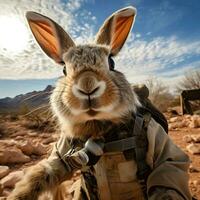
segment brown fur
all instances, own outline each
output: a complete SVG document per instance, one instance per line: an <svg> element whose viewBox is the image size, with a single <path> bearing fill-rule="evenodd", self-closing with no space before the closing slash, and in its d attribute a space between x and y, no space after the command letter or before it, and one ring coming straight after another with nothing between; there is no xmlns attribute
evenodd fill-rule
<svg viewBox="0 0 200 200"><path fill-rule="evenodd" d="M140 104L135 93L133 93L130 85L122 73L109 70L108 58L109 54L116 55L121 48L127 37L127 33L118 31L117 20L126 15L129 21L135 17L135 10L132 8L126 8L115 13L104 23L97 35L96 44L90 45L82 45L76 46L72 40L57 23L46 17L30 11L27 16L31 29L38 42L47 55L54 59L56 62L65 63L67 71L67 76L58 80L55 90L51 96L51 104L54 115L58 118L62 134L66 137L76 137L81 138L98 137L122 122L126 124L127 121L130 117L130 113L135 112L137 108ZM62 193L64 187L55 189L64 180L70 178L72 174L66 171L65 167L58 157L50 160L43 161L30 169L22 180L18 184L7 200L36 200L43 191L55 188L54 193L54 200L64 200ZM56 48L52 49L52 44L47 44L49 36L44 29L42 32L41 20L50 31L51 36L51 41ZM113 38L120 34L120 43L113 44ZM37 38L38 30L33 27L40 27L40 33L45 35L42 37ZM130 31L131 23L127 22L123 19L127 30ZM95 90L97 89L94 97L88 96L89 93ZM115 49L111 48L115 45Z"/></svg>

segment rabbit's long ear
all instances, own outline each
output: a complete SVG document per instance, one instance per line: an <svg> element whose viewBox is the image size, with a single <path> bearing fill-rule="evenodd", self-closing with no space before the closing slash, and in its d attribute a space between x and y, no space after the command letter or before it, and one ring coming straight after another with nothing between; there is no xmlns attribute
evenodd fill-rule
<svg viewBox="0 0 200 200"><path fill-rule="evenodd" d="M125 42L131 29L132 25L133 25L136 14L136 9L133 7L126 7L112 14L111 16L107 18L102 26L98 32L96 39L96 43L99 44L105 44L110 46L110 51L112 55L116 55L120 50Z"/></svg>
<svg viewBox="0 0 200 200"><path fill-rule="evenodd" d="M62 55L71 47L75 45L73 41L69 35L64 31L62 27L61 27L55 22L49 18L35 12L27 12L26 15L30 28L35 38L44 52L56 62L59 63L63 63Z"/></svg>

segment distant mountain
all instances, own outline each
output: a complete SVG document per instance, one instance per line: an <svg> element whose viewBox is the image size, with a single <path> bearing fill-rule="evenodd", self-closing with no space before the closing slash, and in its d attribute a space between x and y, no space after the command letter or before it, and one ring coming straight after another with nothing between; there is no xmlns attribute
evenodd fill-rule
<svg viewBox="0 0 200 200"><path fill-rule="evenodd" d="M9 113L18 112L24 109L32 109L49 103L49 97L51 93L54 88L50 85L49 85L42 91L35 91L24 94L17 95L16 97L12 98L8 97L1 99L0 100L0 113Z"/></svg>

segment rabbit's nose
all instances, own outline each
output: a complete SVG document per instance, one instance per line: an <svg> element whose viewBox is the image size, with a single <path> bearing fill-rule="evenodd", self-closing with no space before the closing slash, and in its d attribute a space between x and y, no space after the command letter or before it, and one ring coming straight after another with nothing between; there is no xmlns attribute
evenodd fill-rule
<svg viewBox="0 0 200 200"><path fill-rule="evenodd" d="M105 82L103 81L98 81L94 74L89 72L85 72L83 77L82 75L78 80L77 83L72 86L72 91L75 96L81 99L88 99L88 96L90 96L90 98L96 98L100 96L104 93L106 86Z"/></svg>
<svg viewBox="0 0 200 200"><path fill-rule="evenodd" d="M97 93L100 88L98 85L97 87L93 89L93 90L89 92L90 91L83 91L82 89L78 89L78 92L84 95L89 96L93 95L93 94Z"/></svg>
<svg viewBox="0 0 200 200"><path fill-rule="evenodd" d="M104 92L106 87L105 86L105 82L101 81L96 87L89 91L87 89L86 91L81 88L77 87L77 85L73 85L72 87L72 91L74 95L80 99L88 99L89 96L91 98L89 99L97 98L101 96Z"/></svg>

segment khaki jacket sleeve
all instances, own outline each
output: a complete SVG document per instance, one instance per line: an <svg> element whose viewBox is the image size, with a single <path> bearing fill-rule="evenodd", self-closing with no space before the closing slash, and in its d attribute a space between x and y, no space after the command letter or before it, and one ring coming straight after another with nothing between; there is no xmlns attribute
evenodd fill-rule
<svg viewBox="0 0 200 200"><path fill-rule="evenodd" d="M47 160L48 164L53 171L52 174L53 172L55 176L60 176L58 177L60 181L67 179L70 177L71 177L72 173L68 170L66 165L65 164L61 159L58 154L57 151L59 152L60 156L64 156L64 154L65 154L69 151L70 147L69 143L66 137L61 135L60 139L55 143L52 151L50 155Z"/></svg>
<svg viewBox="0 0 200 200"><path fill-rule="evenodd" d="M163 129L155 120L151 119L151 120L148 126L147 137L148 137L149 145L147 155L147 162L151 167L152 171L148 178L147 183L147 189L149 200L160 200L164 199L175 200L192 200L190 193L188 185L189 176L187 171L190 163L190 161L188 157L180 148L176 146Z"/></svg>

